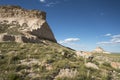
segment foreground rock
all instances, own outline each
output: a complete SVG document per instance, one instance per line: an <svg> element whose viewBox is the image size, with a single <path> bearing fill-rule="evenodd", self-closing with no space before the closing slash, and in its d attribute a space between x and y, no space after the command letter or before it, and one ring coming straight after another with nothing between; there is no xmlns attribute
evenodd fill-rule
<svg viewBox="0 0 120 80"><path fill-rule="evenodd" d="M0 42L8 41L23 42L40 42L41 39L45 39L50 40L54 42L56 42L56 40L49 26L46 21L46 13L42 11L34 10L27 10L22 8L18 6L0 6Z"/></svg>
<svg viewBox="0 0 120 80"><path fill-rule="evenodd" d="M112 67L116 69L120 69L120 62L112 62L110 63L111 67Z"/></svg>
<svg viewBox="0 0 120 80"><path fill-rule="evenodd" d="M76 51L76 55L79 57L88 58L92 57L92 53L83 51Z"/></svg>
<svg viewBox="0 0 120 80"><path fill-rule="evenodd" d="M71 78L69 79L76 77L78 75L78 71L77 70L65 69L61 69L59 73L55 78L55 80L59 80L56 78L61 78L66 77Z"/></svg>
<svg viewBox="0 0 120 80"><path fill-rule="evenodd" d="M88 68L99 69L97 65L93 63L89 62L84 65Z"/></svg>

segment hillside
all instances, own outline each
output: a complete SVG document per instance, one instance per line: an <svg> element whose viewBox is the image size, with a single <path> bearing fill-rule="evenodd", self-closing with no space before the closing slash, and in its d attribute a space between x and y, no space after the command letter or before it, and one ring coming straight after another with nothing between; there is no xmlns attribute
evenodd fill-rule
<svg viewBox="0 0 120 80"><path fill-rule="evenodd" d="M112 68L108 62L104 61L101 64L98 62L103 60L94 59L93 61L89 61L89 59L87 59L86 63L91 63L95 65L91 67L86 67L85 64L85 59L82 57L80 57L76 56L75 51L71 50L60 45L59 44L48 41L43 41L43 43L36 44L34 43L24 43L8 42L0 43L0 70L1 74L0 75L0 80L119 80L120 78L119 72L120 73L119 69L116 69ZM96 64L99 69L94 68Z"/></svg>

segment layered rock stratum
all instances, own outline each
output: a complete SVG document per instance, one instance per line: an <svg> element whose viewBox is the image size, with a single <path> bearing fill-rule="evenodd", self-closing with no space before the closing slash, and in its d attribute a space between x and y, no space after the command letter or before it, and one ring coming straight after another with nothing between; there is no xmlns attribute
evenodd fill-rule
<svg viewBox="0 0 120 80"><path fill-rule="evenodd" d="M34 10L30 10L24 9L19 6L0 6L0 42L8 41L23 42L33 42L37 43L39 42L43 39L49 40L55 42L56 42L56 40L53 33L48 24L46 20L46 13L42 11Z"/></svg>

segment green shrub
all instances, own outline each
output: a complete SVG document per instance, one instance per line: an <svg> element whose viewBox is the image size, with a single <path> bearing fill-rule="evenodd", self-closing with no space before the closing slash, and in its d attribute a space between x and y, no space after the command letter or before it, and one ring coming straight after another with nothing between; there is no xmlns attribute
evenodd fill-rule
<svg viewBox="0 0 120 80"><path fill-rule="evenodd" d="M0 24L0 33L4 33L7 32L7 31L9 27L9 25L7 24Z"/></svg>
<svg viewBox="0 0 120 80"><path fill-rule="evenodd" d="M111 67L110 63L106 62L104 62L103 65L109 67Z"/></svg>

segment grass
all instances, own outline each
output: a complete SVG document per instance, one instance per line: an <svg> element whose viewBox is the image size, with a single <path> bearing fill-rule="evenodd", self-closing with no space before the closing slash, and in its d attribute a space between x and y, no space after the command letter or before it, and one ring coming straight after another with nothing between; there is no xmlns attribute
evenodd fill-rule
<svg viewBox="0 0 120 80"><path fill-rule="evenodd" d="M47 44L42 43L36 44L38 43L24 43L8 42L0 43L0 73L1 71L0 78L2 80L40 80L52 80L58 75L59 75L60 70L63 69L77 70L78 74L77 73L76 77L71 78L69 77L63 77L55 79L57 80L93 80L93 78L96 80L99 78L102 78L102 80L107 80L108 77L105 76L105 77L101 74L102 72L101 70L97 70L90 68L86 68L84 64L84 59L81 57L76 57L75 52L74 50L67 48L55 43L48 41L46 41ZM100 68L108 71L112 69L110 65L108 63L104 63ZM98 65L97 61L96 60L92 62L96 64ZM33 76L28 76L31 75Z"/></svg>

